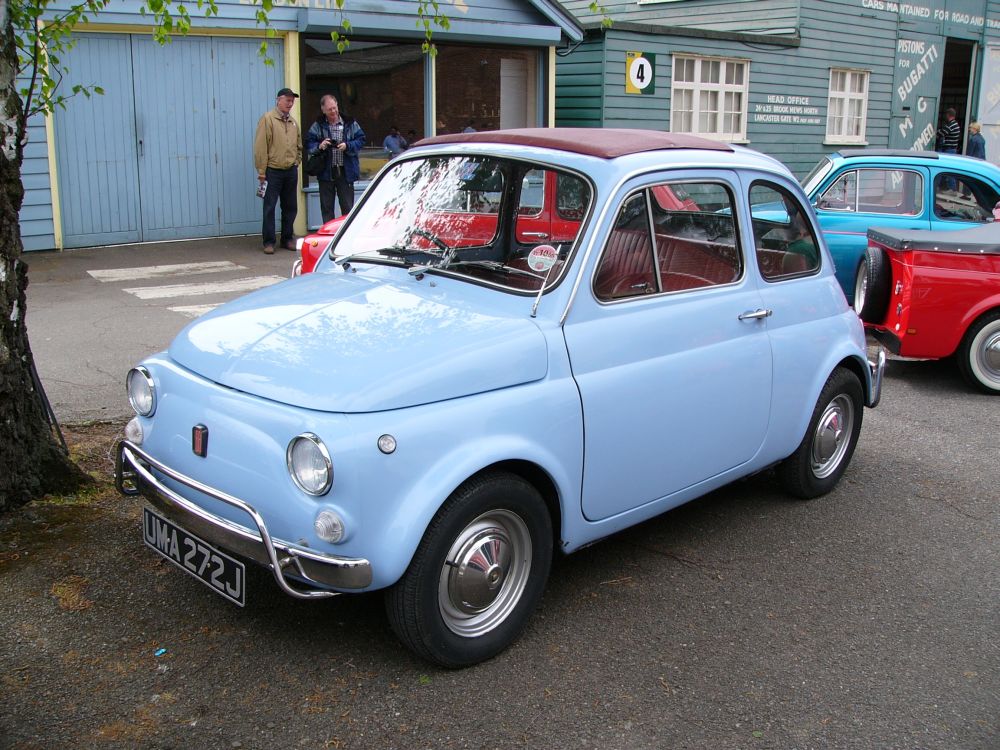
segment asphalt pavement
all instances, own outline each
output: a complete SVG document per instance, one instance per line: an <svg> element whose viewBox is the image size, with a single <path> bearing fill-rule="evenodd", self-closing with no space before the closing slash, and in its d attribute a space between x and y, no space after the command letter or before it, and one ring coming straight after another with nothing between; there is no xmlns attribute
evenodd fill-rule
<svg viewBox="0 0 1000 750"><path fill-rule="evenodd" d="M128 369L146 356L165 348L181 328L202 312L256 288L288 279L296 253L278 249L270 256L261 253L259 236L248 236L43 252L25 253L24 258L28 265L27 322L30 343L42 382L59 422L72 422L124 418L131 414L124 392L124 379Z"/></svg>

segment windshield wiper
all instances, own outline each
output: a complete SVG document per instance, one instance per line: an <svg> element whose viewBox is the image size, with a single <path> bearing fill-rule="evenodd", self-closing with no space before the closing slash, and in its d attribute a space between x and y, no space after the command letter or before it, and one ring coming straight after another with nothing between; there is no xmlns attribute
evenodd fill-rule
<svg viewBox="0 0 1000 750"><path fill-rule="evenodd" d="M338 264L346 269L349 261L359 257L376 257L369 255L374 252L380 255L403 259L416 255L428 255L436 257L441 257L441 253L435 250L424 249L408 248L401 246L390 246L374 250L365 250L349 254L335 260L335 264Z"/></svg>
<svg viewBox="0 0 1000 750"><path fill-rule="evenodd" d="M459 266L472 266L484 268L494 271L515 275L526 276L544 281L548 276L527 270L518 268L503 264L502 262L490 260L461 260L452 262L446 266L442 267L442 270L447 270Z"/></svg>

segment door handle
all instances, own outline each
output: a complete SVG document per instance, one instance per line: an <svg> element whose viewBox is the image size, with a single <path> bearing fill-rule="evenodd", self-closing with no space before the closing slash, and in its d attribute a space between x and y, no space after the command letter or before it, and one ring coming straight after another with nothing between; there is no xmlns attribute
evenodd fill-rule
<svg viewBox="0 0 1000 750"><path fill-rule="evenodd" d="M547 239L549 236L549 234L544 232L521 232L522 236L529 238L538 239Z"/></svg>
<svg viewBox="0 0 1000 750"><path fill-rule="evenodd" d="M739 321L757 319L762 319L772 316L773 311L769 309L758 308L758 309L751 311L747 311L739 315L738 317Z"/></svg>

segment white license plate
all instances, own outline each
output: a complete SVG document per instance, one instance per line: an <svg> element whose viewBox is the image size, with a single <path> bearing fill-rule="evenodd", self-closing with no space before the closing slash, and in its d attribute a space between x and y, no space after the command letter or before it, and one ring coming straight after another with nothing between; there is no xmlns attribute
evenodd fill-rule
<svg viewBox="0 0 1000 750"><path fill-rule="evenodd" d="M225 598L242 607L245 603L245 567L243 563L211 546L206 542L161 516L150 508L143 507L143 539L148 546L175 565L196 578Z"/></svg>

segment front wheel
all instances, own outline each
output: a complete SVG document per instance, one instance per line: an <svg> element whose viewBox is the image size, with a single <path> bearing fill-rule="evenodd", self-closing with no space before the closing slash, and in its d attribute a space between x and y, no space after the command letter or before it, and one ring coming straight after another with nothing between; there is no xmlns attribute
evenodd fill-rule
<svg viewBox="0 0 1000 750"><path fill-rule="evenodd" d="M1000 395L1000 310L994 310L979 319L971 326L964 336L958 352L958 363L962 373L969 383L986 393L993 395Z"/></svg>
<svg viewBox="0 0 1000 750"><path fill-rule="evenodd" d="M541 597L550 570L552 551L552 522L542 498L534 487L519 477L504 473L488 473L464 483L434 517L405 574L386 594L386 609L391 626L402 642L419 655L442 666L452 668L467 666L493 657L516 640Z"/></svg>
<svg viewBox="0 0 1000 750"><path fill-rule="evenodd" d="M863 388L856 375L845 368L837 368L826 382L815 407L805 436L796 451L778 466L778 475L787 492L802 499L809 499L828 493L835 487L848 466L858 441L863 417Z"/></svg>

